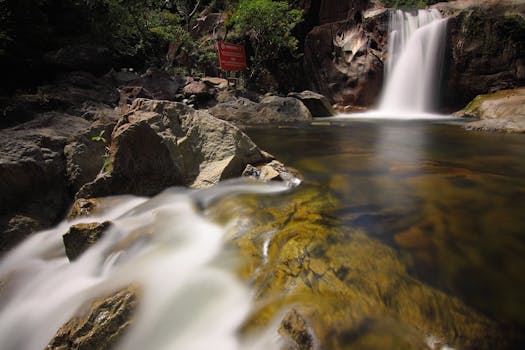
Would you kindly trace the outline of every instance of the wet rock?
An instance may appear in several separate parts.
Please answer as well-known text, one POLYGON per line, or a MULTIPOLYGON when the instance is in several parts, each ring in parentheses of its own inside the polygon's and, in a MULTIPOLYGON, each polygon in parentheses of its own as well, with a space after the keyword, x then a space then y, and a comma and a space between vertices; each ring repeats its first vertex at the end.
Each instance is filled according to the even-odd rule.
POLYGON ((445 77, 443 103, 450 109, 461 108, 477 95, 491 93, 505 89, 509 89, 525 85, 525 10, 522 3, 506 1, 488 1, 462 2, 458 1, 439 4, 437 8, 451 16, 448 24, 449 28, 447 40, 451 44, 447 59, 445 77))
POLYGON ((340 207, 334 193, 315 187, 302 187, 299 193, 288 195, 270 206, 260 199, 242 199, 251 203, 240 212, 233 209, 240 205, 239 199, 222 201, 209 211, 213 216, 215 211, 232 213, 241 223, 246 215, 248 224, 232 227, 228 234, 232 236, 246 262, 239 271, 240 275, 252 281, 255 289, 255 303, 261 306, 246 322, 242 331, 248 335, 262 326, 268 325, 285 310, 295 309, 284 317, 280 331, 294 340, 288 349, 309 349, 312 342, 321 348, 332 349, 424 349, 428 339, 440 339, 441 343, 453 348, 506 349, 510 338, 507 331, 456 298, 423 283, 408 273, 402 260, 395 250, 361 232, 341 224, 334 209, 340 207))
POLYGON ((268 154, 260 150, 247 136, 234 126, 218 119, 203 111, 195 110, 182 103, 163 101, 137 99, 134 104, 130 113, 123 117, 113 131, 109 162, 105 173, 101 173, 94 181, 83 186, 77 194, 77 198, 87 198, 128 193, 142 195, 154 195, 169 186, 184 185, 195 187, 207 187, 223 179, 240 176, 247 164, 258 164, 273 159, 268 154))
POLYGON ((326 97, 320 94, 307 90, 299 93, 289 93, 288 96, 296 98, 300 100, 309 110, 313 117, 327 117, 332 116, 336 114, 330 103, 326 97))
POLYGON ((75 260, 91 246, 103 237, 104 233, 108 230, 111 225, 110 221, 99 223, 84 223, 71 226, 67 233, 63 236, 63 240, 67 257, 71 261, 75 260))
POLYGON ((299 172, 295 169, 288 167, 284 166, 284 164, 276 160, 272 160, 271 162, 262 165, 258 168, 250 164, 248 164, 242 174, 244 176, 250 177, 263 182, 274 181, 280 181, 285 182, 288 186, 293 187, 297 186, 302 182, 302 177, 299 172))
POLYGON ((59 329, 54 337, 47 346, 45 350, 79 350, 83 349, 104 350, 114 349, 117 344, 133 322, 133 316, 138 306, 140 291, 138 286, 132 285, 119 291, 108 297, 101 297, 93 302, 85 313, 74 317, 59 329))
POLYGON ((287 346, 287 349, 292 350, 314 350, 319 349, 316 343, 315 337, 312 332, 307 322, 295 309, 291 309, 282 320, 279 330, 280 334, 290 339, 293 342, 287 346))
POLYGON ((286 123, 289 122, 308 121, 312 119, 312 116, 310 112, 302 102, 295 98, 290 97, 268 96, 263 98, 257 107, 257 112, 249 122, 257 124, 276 122, 282 122, 286 123))
POLYGON ((99 200, 95 199, 91 199, 79 198, 74 202, 70 211, 67 216, 67 220, 72 220, 77 218, 89 216, 96 212, 99 205, 99 200))
POLYGON ((478 96, 464 109, 455 115, 462 117, 471 117, 481 119, 478 121, 467 123, 464 127, 470 130, 499 131, 521 133, 525 132, 525 88, 520 88, 511 90, 504 90, 496 93, 478 96))
MULTIPOLYGON (((6 230, 6 224, 14 215, 21 215, 29 217, 37 222, 39 227, 46 227, 56 222, 63 214, 69 202, 67 184, 65 174, 66 165, 63 150, 69 138, 81 133, 89 127, 89 123, 81 118, 57 113, 48 113, 30 121, 11 128, 0 130, 0 225, 6 230)), ((9 241, 2 233, 2 248, 10 247, 19 241, 23 237, 10 237, 9 241)))

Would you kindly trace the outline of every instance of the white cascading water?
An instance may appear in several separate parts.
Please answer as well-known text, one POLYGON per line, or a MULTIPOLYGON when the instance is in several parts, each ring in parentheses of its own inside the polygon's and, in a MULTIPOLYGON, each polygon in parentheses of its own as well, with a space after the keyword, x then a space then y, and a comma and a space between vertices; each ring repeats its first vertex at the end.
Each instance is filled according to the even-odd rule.
POLYGON ((443 19, 438 10, 419 10, 415 12, 409 12, 398 10, 390 12, 389 33, 388 63, 386 67, 386 86, 384 87, 379 110, 383 112, 398 114, 426 113, 434 111, 439 93, 446 39, 446 19, 443 19))
POLYGON ((141 285, 141 294, 133 325, 118 348, 123 350, 164 349, 213 349, 224 350, 249 349, 253 350, 279 348, 278 340, 274 331, 251 341, 240 341, 235 333, 249 312, 251 304, 251 292, 230 270, 233 257, 223 249, 226 229, 207 220, 194 209, 227 194, 238 193, 268 193, 286 190, 284 185, 254 184, 236 180, 217 185, 210 189, 195 191, 173 188, 151 199, 128 196, 111 198, 112 208, 100 216, 80 219, 73 222, 63 222, 55 228, 34 235, 13 250, 0 261, 0 347, 4 350, 32 350, 45 348, 56 332, 86 302, 134 283, 141 285), (114 224, 103 238, 71 264, 65 255, 62 237, 72 223, 101 222, 109 220, 114 224))

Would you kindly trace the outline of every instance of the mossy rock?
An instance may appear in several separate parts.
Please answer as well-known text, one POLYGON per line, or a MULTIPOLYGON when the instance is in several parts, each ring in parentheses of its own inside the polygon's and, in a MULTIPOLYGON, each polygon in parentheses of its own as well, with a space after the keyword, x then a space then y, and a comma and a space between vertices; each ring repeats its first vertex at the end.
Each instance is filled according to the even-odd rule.
POLYGON ((467 306, 457 298, 446 294, 423 283, 410 275, 396 251, 359 231, 338 225, 335 210, 339 204, 333 193, 307 184, 296 193, 285 194, 279 204, 250 196, 223 200, 210 209, 212 216, 227 212, 230 220, 242 223, 232 228, 230 234, 243 259, 239 274, 253 283, 255 299, 254 311, 243 326, 243 334, 250 334, 273 323, 286 312, 280 331, 288 340, 287 349, 312 349, 318 348, 341 349, 425 349, 429 342, 463 348, 495 349, 504 348, 506 343, 495 323, 467 306))

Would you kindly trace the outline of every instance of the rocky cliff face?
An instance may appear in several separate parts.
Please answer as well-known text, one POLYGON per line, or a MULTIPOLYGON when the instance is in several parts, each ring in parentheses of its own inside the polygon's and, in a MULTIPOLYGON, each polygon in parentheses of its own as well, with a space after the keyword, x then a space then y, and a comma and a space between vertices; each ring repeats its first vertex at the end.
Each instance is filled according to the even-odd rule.
POLYGON ((525 3, 516 1, 486 1, 470 3, 466 2, 468 6, 459 7, 461 2, 457 1, 450 4, 441 4, 437 7, 446 14, 450 14, 448 40, 450 45, 445 66, 450 68, 445 73, 444 107, 455 109, 462 107, 477 95, 525 85, 525 3))
MULTIPOLYGON (((310 28, 304 40, 304 68, 310 89, 324 94, 334 103, 343 105, 366 106, 374 105, 381 91, 383 83, 383 63, 387 56, 388 40, 388 10, 382 8, 379 1, 304 1, 293 2, 305 11, 305 27, 310 28)), ((525 2, 508 0, 498 1, 487 0, 477 1, 447 1, 434 6, 449 18, 447 40, 449 47, 446 55, 441 110, 450 111, 462 107, 477 95, 525 85, 525 2)))
MULTIPOLYGON (((310 88, 327 96, 335 103, 343 105, 351 105, 368 106, 373 104, 380 92, 383 79, 383 48, 386 42, 388 16, 386 12, 367 13, 363 12, 365 5, 345 10, 345 19, 320 25, 312 29, 305 38, 305 46, 304 67, 310 83, 310 88)), ((327 15, 319 20, 325 21, 331 18, 340 20, 340 16, 331 17, 327 15)))

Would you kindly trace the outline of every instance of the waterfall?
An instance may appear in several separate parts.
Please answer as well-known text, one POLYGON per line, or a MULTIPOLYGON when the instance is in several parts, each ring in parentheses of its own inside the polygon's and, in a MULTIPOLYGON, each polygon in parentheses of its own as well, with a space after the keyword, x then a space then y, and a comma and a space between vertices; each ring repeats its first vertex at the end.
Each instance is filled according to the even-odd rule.
POLYGON ((431 10, 419 10, 415 12, 409 12, 398 10, 392 11, 390 15, 389 30, 388 64, 386 66, 386 84, 384 88, 379 108, 381 112, 395 113, 396 114, 433 112, 436 108, 437 98, 439 94, 445 44, 446 21, 436 9, 431 10))
POLYGON ((14 249, 0 261, 0 348, 7 350, 29 350, 45 348, 58 329, 90 300, 135 283, 141 285, 141 296, 134 323, 118 348, 128 350, 151 349, 210 349, 229 350, 244 349, 257 350, 280 347, 272 333, 252 340, 240 340, 237 336, 238 329, 250 312, 251 294, 247 286, 228 268, 234 259, 224 247, 226 229, 206 219, 196 208, 204 208, 212 202, 233 193, 272 193, 285 191, 288 187, 278 184, 255 184, 242 179, 223 182, 209 189, 194 191, 177 188, 169 189, 151 199, 126 196, 101 199, 102 203, 107 202, 112 208, 97 216, 78 219, 73 222, 64 221, 55 228, 37 233, 14 249), (99 241, 76 260, 70 263, 65 254, 62 237, 72 223, 101 221, 112 221, 112 228, 99 241))

